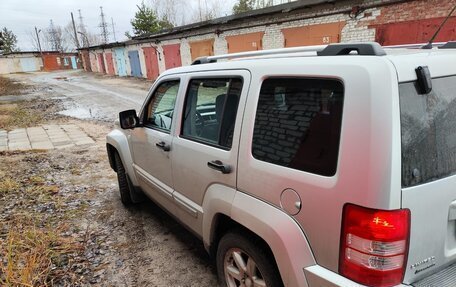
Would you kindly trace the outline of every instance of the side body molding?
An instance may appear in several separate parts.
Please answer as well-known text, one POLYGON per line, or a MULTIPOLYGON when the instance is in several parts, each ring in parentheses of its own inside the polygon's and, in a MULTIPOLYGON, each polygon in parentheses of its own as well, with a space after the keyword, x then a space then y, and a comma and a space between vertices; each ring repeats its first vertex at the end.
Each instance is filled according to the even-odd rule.
POLYGON ((116 128, 107 135, 106 139, 106 143, 112 146, 117 150, 126 170, 131 181, 134 187, 139 185, 136 176, 135 172, 133 168, 133 162, 131 153, 127 137, 127 135, 117 128, 116 128))

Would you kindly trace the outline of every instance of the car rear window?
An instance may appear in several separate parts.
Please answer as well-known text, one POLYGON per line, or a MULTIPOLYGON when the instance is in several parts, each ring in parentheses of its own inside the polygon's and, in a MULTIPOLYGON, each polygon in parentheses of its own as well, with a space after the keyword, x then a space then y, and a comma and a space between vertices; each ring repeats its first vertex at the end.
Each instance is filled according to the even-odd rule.
POLYGON ((340 81, 332 79, 294 78, 270 78, 263 82, 260 93, 257 108, 252 145, 252 154, 256 159, 278 165, 299 170, 326 176, 331 176, 335 174, 337 167, 344 92, 343 85, 340 81))
POLYGON ((409 187, 429 182, 456 174, 456 76, 445 77, 432 79, 433 88, 430 94, 422 95, 418 94, 416 82, 403 83, 399 85, 401 116, 402 160, 402 187, 409 187))

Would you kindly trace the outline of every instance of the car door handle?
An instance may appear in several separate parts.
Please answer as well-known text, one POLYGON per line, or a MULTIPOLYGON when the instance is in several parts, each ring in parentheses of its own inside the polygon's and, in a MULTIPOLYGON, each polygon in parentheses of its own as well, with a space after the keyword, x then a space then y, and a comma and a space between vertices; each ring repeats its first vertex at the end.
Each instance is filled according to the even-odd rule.
POLYGON ((169 152, 170 150, 170 146, 165 143, 164 141, 159 141, 161 142, 156 143, 156 147, 160 148, 161 149, 166 152, 169 152))
POLYGON ((225 164, 224 163, 218 160, 214 160, 207 163, 207 165, 208 167, 221 172, 224 174, 227 174, 231 172, 231 168, 229 165, 225 164))

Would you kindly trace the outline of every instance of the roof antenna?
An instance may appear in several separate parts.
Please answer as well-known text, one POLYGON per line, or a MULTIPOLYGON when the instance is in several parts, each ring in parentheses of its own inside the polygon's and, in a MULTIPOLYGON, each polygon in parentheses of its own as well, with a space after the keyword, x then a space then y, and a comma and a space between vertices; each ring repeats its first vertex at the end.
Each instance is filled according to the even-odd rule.
POLYGON ((421 47, 421 49, 432 49, 433 45, 432 45, 435 38, 436 38, 440 31, 447 21, 451 16, 456 9, 456 5, 455 5, 449 14, 444 20, 432 37, 427 44, 421 47))

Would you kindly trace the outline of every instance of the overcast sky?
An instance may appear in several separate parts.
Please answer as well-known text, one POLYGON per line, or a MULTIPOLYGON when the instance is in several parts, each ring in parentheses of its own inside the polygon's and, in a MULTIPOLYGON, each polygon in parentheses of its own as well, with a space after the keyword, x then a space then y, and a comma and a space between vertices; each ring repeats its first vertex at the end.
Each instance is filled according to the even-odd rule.
MULTIPOLYGON (((33 31, 35 26, 39 29, 48 29, 51 18, 57 25, 63 26, 67 25, 71 20, 70 12, 73 12, 77 24, 79 22, 78 15, 78 9, 81 9, 84 23, 89 31, 96 34, 100 34, 100 29, 98 26, 100 22, 100 6, 103 6, 104 14, 109 25, 110 41, 113 41, 111 22, 111 16, 114 20, 117 40, 125 40, 124 32, 131 31, 130 21, 133 17, 137 9, 136 5, 140 4, 142 0, 0 0, 0 27, 6 27, 14 32, 18 38, 18 46, 22 51, 33 50, 32 41, 30 38, 29 33, 33 31)), ((220 15, 225 15, 229 13, 235 0, 228 0, 222 1, 216 0, 219 4, 220 15)), ((196 9, 199 1, 208 1, 206 0, 181 0, 196 9)), ((152 0, 146 0, 147 4, 152 0)), ((186 16, 187 10, 182 17, 186 16)))

